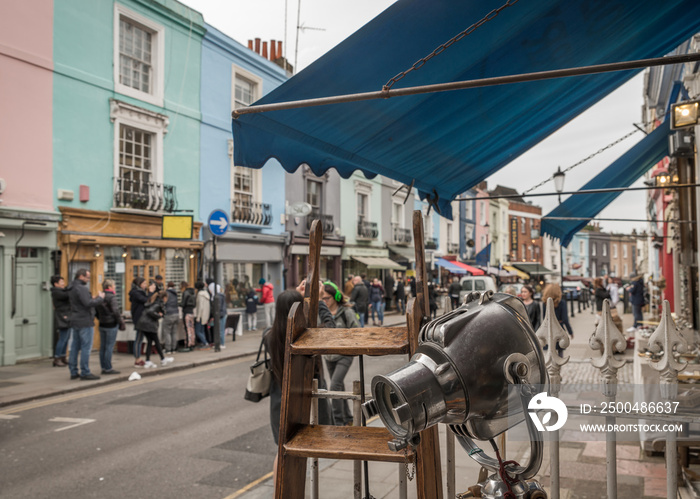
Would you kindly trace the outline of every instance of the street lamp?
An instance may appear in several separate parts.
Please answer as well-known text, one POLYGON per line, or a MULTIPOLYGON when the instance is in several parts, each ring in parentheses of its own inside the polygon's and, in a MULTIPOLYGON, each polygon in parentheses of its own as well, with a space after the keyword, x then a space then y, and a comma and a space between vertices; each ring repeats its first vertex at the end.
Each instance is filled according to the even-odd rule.
MULTIPOLYGON (((564 188, 565 173, 561 171, 561 167, 558 167, 557 171, 553 174, 553 178, 556 190, 558 194, 558 201, 561 206, 561 193, 563 192, 564 188)), ((563 287, 564 276, 563 261, 563 247, 561 239, 560 241, 560 278, 562 289, 563 287)))

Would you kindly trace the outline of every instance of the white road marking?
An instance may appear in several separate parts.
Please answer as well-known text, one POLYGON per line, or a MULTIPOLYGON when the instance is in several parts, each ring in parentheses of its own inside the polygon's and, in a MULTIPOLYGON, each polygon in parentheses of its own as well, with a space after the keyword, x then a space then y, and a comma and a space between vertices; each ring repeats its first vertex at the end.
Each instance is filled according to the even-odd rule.
POLYGON ((17 415, 12 415, 0 414, 0 420, 10 420, 15 419, 21 417, 17 415))
POLYGON ((51 422, 57 422, 74 423, 74 424, 67 426, 55 430, 53 431, 57 432, 77 427, 83 425, 91 423, 97 421, 93 419, 67 418, 57 417, 49 420, 51 422))

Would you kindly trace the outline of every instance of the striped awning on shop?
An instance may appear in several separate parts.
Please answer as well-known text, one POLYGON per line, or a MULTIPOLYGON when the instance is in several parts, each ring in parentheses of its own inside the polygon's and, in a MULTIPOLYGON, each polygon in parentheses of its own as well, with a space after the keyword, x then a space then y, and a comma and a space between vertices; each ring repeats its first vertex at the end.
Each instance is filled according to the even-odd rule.
POLYGON ((353 256, 352 258, 357 261, 366 265, 370 269, 387 269, 405 271, 407 268, 395 262, 388 258, 380 257, 365 257, 353 256))

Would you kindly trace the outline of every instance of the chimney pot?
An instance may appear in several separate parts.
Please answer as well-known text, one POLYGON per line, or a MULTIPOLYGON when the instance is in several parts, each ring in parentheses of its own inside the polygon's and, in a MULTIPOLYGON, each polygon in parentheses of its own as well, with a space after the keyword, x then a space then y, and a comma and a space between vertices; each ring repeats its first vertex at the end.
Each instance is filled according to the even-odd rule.
POLYGON ((253 40, 250 40, 249 38, 248 43, 248 48, 251 50, 253 50, 253 40))
POLYGON ((278 41, 277 56, 278 58, 282 58, 283 56, 282 43, 283 43, 282 41, 278 41))
POLYGON ((274 39, 270 41, 270 61, 273 61, 277 59, 276 48, 276 42, 274 39))
POLYGON ((258 54, 260 54, 260 47, 261 39, 259 38, 255 38, 255 52, 258 54))
POLYGON ((262 57, 266 59, 268 58, 268 43, 267 41, 263 41, 262 44, 262 57))

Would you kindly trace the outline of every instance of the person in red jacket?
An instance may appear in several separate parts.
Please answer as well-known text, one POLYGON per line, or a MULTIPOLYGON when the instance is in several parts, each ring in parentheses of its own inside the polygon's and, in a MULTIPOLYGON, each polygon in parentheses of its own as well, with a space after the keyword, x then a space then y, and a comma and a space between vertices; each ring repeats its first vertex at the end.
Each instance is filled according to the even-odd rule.
POLYGON ((260 302, 263 307, 265 315, 267 328, 271 328, 275 317, 275 304, 274 300, 273 287, 272 283, 267 282, 262 277, 259 281, 260 288, 255 289, 256 292, 261 292, 262 294, 260 302))

